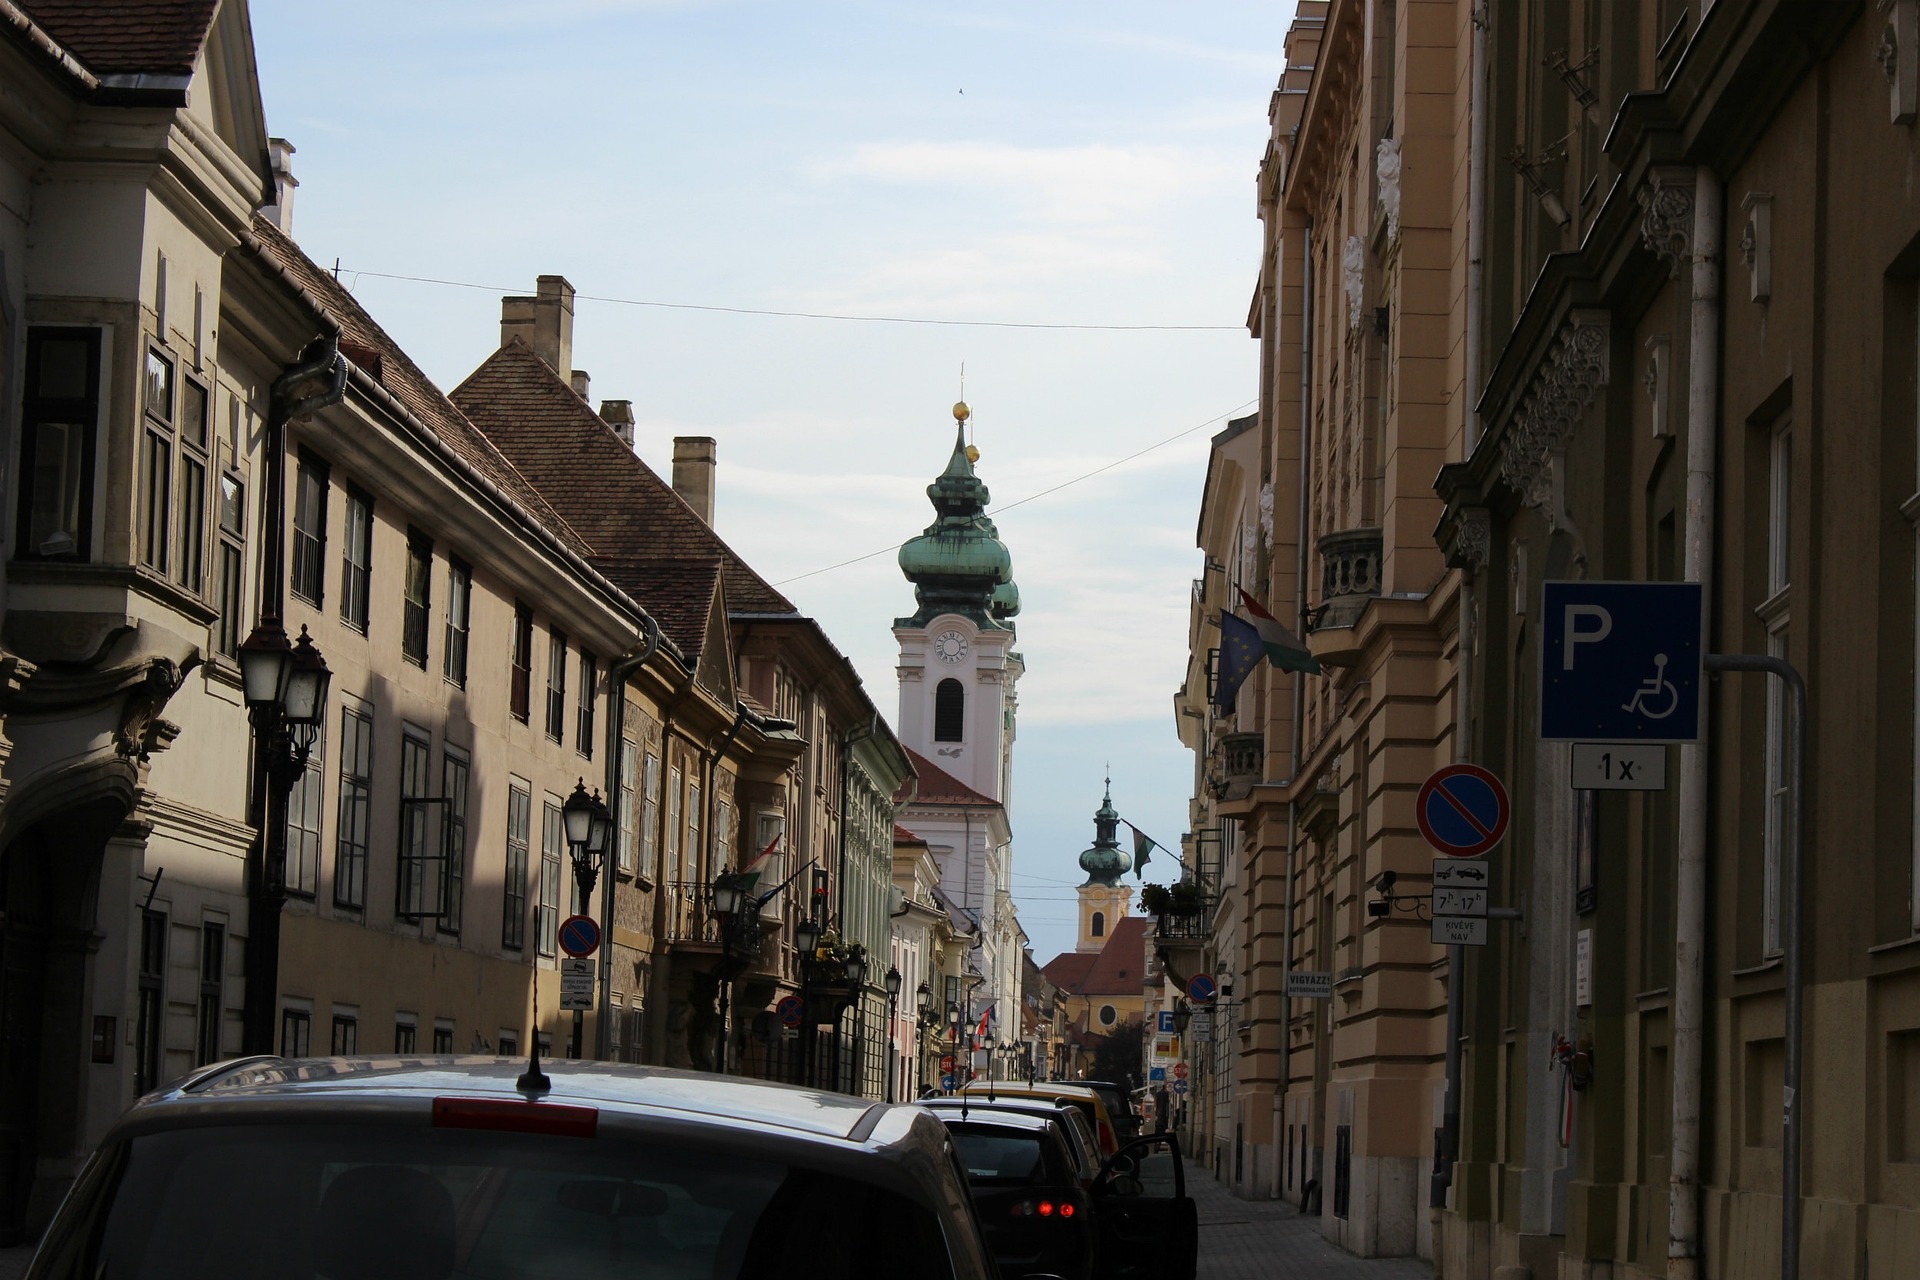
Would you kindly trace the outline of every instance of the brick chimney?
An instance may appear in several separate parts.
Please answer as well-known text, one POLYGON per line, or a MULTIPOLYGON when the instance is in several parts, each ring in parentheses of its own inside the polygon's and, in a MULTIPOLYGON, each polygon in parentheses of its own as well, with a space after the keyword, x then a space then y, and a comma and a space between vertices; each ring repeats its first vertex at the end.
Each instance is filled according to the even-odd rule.
POLYGON ((601 402, 599 416, 630 449, 635 445, 635 420, 630 400, 618 400, 608 399, 601 402))
POLYGON ((715 492, 716 444, 712 437, 675 437, 674 444, 672 482, 674 489, 711 528, 713 521, 715 492))
POLYGON ((502 298, 501 346, 518 336, 566 381, 572 379, 571 354, 575 289, 565 278, 557 275, 538 276, 536 297, 508 296, 502 298))
POLYGON ((570 380, 573 391, 582 399, 590 402, 590 375, 587 371, 579 369, 573 369, 570 376, 570 380))

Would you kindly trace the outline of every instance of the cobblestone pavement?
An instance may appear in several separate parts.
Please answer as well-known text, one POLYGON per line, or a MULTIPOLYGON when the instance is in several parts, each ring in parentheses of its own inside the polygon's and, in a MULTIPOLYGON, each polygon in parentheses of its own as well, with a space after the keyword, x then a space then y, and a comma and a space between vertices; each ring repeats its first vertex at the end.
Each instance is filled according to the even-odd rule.
POLYGON ((1432 1267, 1417 1259, 1359 1259, 1348 1254, 1322 1238, 1317 1218, 1302 1217, 1292 1205, 1282 1201, 1249 1201, 1236 1198, 1205 1170, 1189 1166, 1187 1187, 1197 1205, 1199 1224, 1198 1280, 1432 1280, 1432 1267))

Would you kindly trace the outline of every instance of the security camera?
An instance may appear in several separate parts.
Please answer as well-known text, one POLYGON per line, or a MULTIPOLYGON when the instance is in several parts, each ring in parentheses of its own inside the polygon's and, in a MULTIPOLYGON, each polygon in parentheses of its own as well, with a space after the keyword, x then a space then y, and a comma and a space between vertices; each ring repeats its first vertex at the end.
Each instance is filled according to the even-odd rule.
POLYGON ((1397 873, 1392 870, 1384 870, 1373 880, 1373 886, 1383 897, 1391 898, 1394 886, 1397 881, 1397 873))

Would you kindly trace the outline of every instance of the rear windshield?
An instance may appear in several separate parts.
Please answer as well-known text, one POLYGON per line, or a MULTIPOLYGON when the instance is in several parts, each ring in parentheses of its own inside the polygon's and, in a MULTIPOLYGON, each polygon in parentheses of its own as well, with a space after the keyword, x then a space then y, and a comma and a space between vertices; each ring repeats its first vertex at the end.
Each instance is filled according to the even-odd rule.
POLYGON ((1050 1159, 1051 1152, 1041 1133, 1030 1134, 982 1129, 953 1128, 952 1136, 956 1151, 971 1183, 980 1186, 1007 1186, 1052 1185, 1060 1179, 1050 1159))
POLYGON ((952 1274, 938 1220, 930 1211, 888 1190, 827 1173, 685 1146, 491 1132, 381 1126, 260 1125, 186 1129, 137 1138, 103 1154, 51 1231, 29 1276, 80 1280, 270 1280, 297 1275, 339 1280, 402 1276, 409 1280, 585 1280, 616 1276, 666 1280, 793 1280, 795 1259, 806 1259, 805 1276, 829 1280, 952 1274))

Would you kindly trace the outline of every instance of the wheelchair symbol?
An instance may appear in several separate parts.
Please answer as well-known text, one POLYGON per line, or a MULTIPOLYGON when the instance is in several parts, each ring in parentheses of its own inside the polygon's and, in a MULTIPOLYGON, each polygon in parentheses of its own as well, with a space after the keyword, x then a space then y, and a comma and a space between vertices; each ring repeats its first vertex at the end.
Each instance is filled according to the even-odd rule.
POLYGON ((1679 705, 1680 695, 1675 685, 1663 675, 1668 660, 1666 654, 1654 654, 1654 672, 1622 707, 1624 711, 1638 714, 1649 720, 1662 720, 1673 714, 1679 705), (1664 709, 1654 711, 1649 701, 1659 699, 1664 694, 1666 701, 1664 709))

